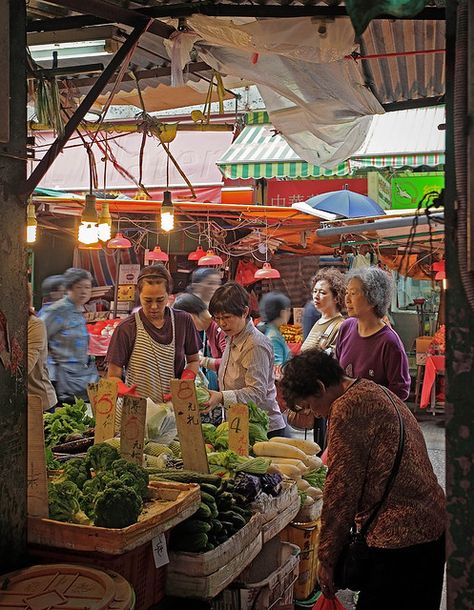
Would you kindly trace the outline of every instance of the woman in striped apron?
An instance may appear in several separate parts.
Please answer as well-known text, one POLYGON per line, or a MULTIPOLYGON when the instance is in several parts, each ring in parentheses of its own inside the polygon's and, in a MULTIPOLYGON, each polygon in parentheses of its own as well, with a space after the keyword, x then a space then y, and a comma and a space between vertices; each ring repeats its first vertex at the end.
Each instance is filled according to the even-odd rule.
POLYGON ((163 265, 157 264, 142 269, 138 278, 138 290, 141 309, 121 322, 113 333, 107 354, 108 370, 108 377, 122 380, 124 373, 127 385, 136 385, 136 391, 141 397, 148 398, 158 403, 163 402, 165 397, 170 391, 170 380, 184 375, 195 376, 199 368, 199 353, 201 342, 190 315, 183 311, 175 311, 167 306, 171 284, 171 277, 168 271, 163 265))

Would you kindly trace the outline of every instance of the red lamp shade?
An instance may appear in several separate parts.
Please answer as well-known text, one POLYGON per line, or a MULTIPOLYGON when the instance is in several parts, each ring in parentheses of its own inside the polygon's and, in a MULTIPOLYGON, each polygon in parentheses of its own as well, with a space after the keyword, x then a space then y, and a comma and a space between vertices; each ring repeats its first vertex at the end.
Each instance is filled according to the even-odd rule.
POLYGON ((441 260, 434 263, 433 262, 432 269, 436 272, 435 279, 436 280, 441 280, 446 279, 445 264, 445 260, 441 260))
POLYGON ((206 254, 198 260, 198 266, 218 266, 223 265, 223 261, 221 257, 215 254, 213 250, 208 250, 206 254))
POLYGON ((80 242, 79 242, 77 248, 83 250, 100 250, 102 249, 102 245, 98 242, 91 244, 86 245, 80 242))
POLYGON ((124 237, 122 233, 118 232, 115 237, 110 240, 107 244, 107 247, 113 249, 126 249, 131 247, 131 241, 124 237))
POLYGON ((254 275, 255 280, 272 279, 279 279, 281 276, 278 270, 271 267, 270 263, 265 262, 262 268, 257 270, 254 275))
POLYGON ((156 246, 153 251, 149 252, 146 257, 147 261, 153 261, 166 262, 170 259, 169 258, 168 254, 162 251, 160 246, 156 246))
POLYGON ((199 244, 195 251, 190 252, 187 258, 191 261, 198 261, 207 254, 205 252, 203 249, 199 244))

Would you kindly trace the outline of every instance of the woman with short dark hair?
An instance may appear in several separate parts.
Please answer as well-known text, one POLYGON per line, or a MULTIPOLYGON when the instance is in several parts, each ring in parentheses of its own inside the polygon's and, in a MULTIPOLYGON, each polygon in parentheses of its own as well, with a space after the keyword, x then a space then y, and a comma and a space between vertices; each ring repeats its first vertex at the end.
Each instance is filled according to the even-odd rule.
POLYGON ((74 397, 87 399, 87 385, 98 380, 98 374, 95 364, 89 355, 89 336, 84 315, 84 305, 90 300, 92 285, 92 276, 87 270, 76 268, 70 268, 63 275, 65 288, 67 292, 66 296, 50 305, 43 316, 47 331, 49 352, 48 365, 51 380, 55 382, 56 393, 60 402, 72 402, 74 397))
POLYGON ((401 430, 399 414, 403 423, 401 462, 388 495, 380 507, 367 532, 368 563, 356 610, 398 610, 404 607, 420 610, 439 610, 444 571, 446 512, 444 494, 433 471, 422 433, 413 414, 395 394, 368 379, 353 379, 347 376, 334 358, 317 348, 303 352, 285 365, 281 387, 289 409, 311 409, 314 416, 328 418, 328 470, 324 488, 318 556, 319 562, 319 581, 324 596, 333 598, 337 589, 334 580, 335 566, 352 525, 361 528, 383 497, 397 454, 401 430))
POLYGON ((376 266, 353 270, 348 275, 345 302, 349 317, 340 327, 336 348, 336 357, 348 376, 370 379, 388 388, 404 401, 408 399, 411 383, 408 360, 404 347, 397 333, 384 322, 383 318, 387 313, 393 291, 393 282, 390 274, 376 266))
POLYGON ((190 315, 184 311, 172 310, 167 306, 172 280, 168 271, 161 263, 143 268, 140 272, 137 284, 141 308, 120 323, 113 333, 107 354, 108 370, 108 377, 121 380, 125 369, 125 379, 127 384, 135 386, 140 397, 151 398, 155 403, 163 402, 165 397, 170 391, 170 379, 181 377, 184 371, 189 370, 195 377, 199 367, 199 358, 198 354, 201 344, 190 315))
POLYGON ((291 302, 288 296, 280 292, 275 291, 264 294, 261 299, 259 305, 259 309, 261 321, 258 326, 258 329, 265 334, 272 344, 274 355, 274 365, 281 367, 291 356, 291 352, 288 345, 279 329, 283 325, 288 323, 291 313, 291 302))
POLYGON ((222 403, 226 408, 235 403, 247 403, 251 400, 268 413, 270 419, 269 430, 269 437, 285 434, 285 423, 276 400, 276 392, 273 369, 273 350, 270 342, 254 325, 249 316, 249 297, 245 289, 235 282, 230 282, 218 288, 210 302, 209 311, 227 337, 227 343, 219 370, 219 391, 211 391, 211 398, 207 406, 211 409, 222 403))

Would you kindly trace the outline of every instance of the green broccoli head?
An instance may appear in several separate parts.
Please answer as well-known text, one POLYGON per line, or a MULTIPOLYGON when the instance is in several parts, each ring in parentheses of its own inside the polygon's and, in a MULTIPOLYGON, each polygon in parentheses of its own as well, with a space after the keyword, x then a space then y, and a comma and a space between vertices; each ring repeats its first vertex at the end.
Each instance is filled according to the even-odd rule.
POLYGON ((90 473, 87 468, 85 460, 81 458, 74 458, 64 463, 62 475, 58 478, 58 482, 67 481, 71 481, 77 485, 79 489, 82 489, 84 484, 90 477, 90 473))
POLYGON ((81 501, 81 506, 85 513, 93 520, 94 508, 96 498, 99 492, 103 491, 109 482, 113 480, 113 475, 109 472, 103 472, 86 481, 83 486, 81 501))
POLYGON ((77 485, 71 481, 66 480, 61 482, 53 483, 49 483, 48 488, 49 514, 50 518, 59 521, 76 523, 81 524, 90 524, 90 520, 81 508, 80 502, 81 498, 81 493, 77 485))
POLYGON ((146 499, 148 493, 149 475, 148 471, 141 466, 135 463, 129 462, 122 458, 115 461, 112 465, 112 473, 116 479, 123 480, 128 485, 132 477, 135 483, 131 486, 135 489, 142 499, 146 499))
POLYGON ((116 528, 123 528, 136 523, 142 508, 142 502, 141 498, 134 489, 123 484, 121 481, 115 480, 110 483, 96 498, 94 510, 94 524, 99 527, 116 528))
POLYGON ((119 459, 120 455, 117 449, 107 443, 98 443, 98 444, 91 446, 87 451, 85 458, 86 466, 89 470, 92 469, 97 473, 109 470, 111 467, 113 462, 119 459))

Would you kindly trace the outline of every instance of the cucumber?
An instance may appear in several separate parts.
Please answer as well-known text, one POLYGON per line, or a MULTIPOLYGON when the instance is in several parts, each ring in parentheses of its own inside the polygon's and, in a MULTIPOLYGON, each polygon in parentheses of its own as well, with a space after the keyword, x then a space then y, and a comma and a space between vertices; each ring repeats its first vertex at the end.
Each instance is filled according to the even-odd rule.
POLYGON ((214 497, 216 496, 219 490, 218 487, 212 484, 206 483, 200 483, 201 491, 213 496, 214 497))
POLYGON ((150 468, 148 470, 151 480, 171 480, 184 483, 195 483, 199 484, 204 483, 210 484, 218 487, 221 481, 220 477, 208 474, 196 473, 192 471, 172 469, 166 469, 150 468))
POLYGON ((203 551, 206 552, 207 552, 215 549, 215 545, 209 542, 208 543, 203 551))
POLYGON ((206 547, 208 543, 208 536, 204 533, 198 533, 200 534, 181 536, 173 536, 173 545, 174 550, 178 551, 197 552, 203 552, 206 547))
POLYGON ((215 505, 216 503, 216 501, 214 497, 206 492, 201 490, 201 501, 208 505, 215 505))
POLYGON ((246 525, 247 522, 245 518, 241 515, 237 513, 230 511, 225 511, 227 512, 220 513, 220 517, 225 520, 233 523, 235 527, 240 528, 246 525))
POLYGON ((223 527, 222 523, 217 519, 212 519, 211 523, 212 529, 211 531, 215 534, 218 534, 222 532, 224 528, 223 527))
POLYGON ((212 517, 212 513, 211 508, 207 505, 204 503, 202 501, 198 510, 193 516, 194 517, 198 519, 206 520, 210 520, 212 517))
POLYGON ((193 535, 201 533, 208 533, 211 529, 211 524, 207 522, 198 519, 190 518, 179 525, 175 528, 179 535, 186 535, 186 533, 193 535))

